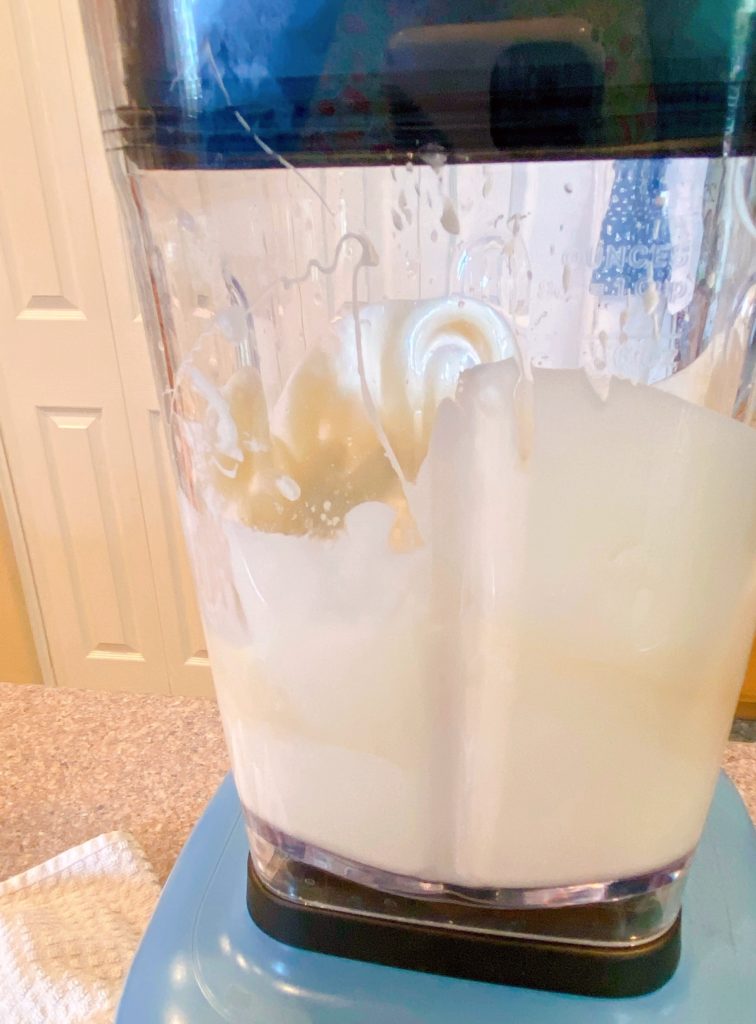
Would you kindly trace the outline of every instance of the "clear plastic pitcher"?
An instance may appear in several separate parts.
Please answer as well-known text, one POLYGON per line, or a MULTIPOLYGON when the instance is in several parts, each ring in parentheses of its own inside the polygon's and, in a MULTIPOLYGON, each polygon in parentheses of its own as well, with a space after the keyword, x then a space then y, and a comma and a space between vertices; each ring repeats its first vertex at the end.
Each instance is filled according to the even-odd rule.
MULTIPOLYGON (((753 385, 755 279, 754 162, 731 145, 656 144, 644 127, 649 108, 604 115, 594 78, 606 73, 610 41, 571 18, 511 23, 495 67, 505 99, 517 85, 515 46, 552 45, 552 59, 583 68, 585 84, 553 149, 535 154, 541 123, 522 116, 496 153, 473 144, 451 111, 446 136, 407 146, 403 110, 420 108, 418 69, 437 69, 440 46, 450 75, 465 67, 466 44, 396 29, 385 49, 405 103, 386 107, 391 140, 359 138, 360 118, 375 114, 370 71, 334 99, 325 71, 300 93, 252 48, 234 63, 233 33, 245 31, 246 5, 223 9, 206 32, 197 9, 174 4, 158 24, 168 44, 141 53, 137 86, 129 40, 161 6, 131 3, 119 22, 104 4, 92 32, 108 66, 101 82, 106 132, 127 217, 165 411, 218 699, 258 876, 286 899, 339 904, 341 890, 318 879, 349 879, 376 894, 363 912, 434 920, 442 903, 457 927, 607 944, 637 944, 665 931, 678 915, 683 879, 705 820, 752 639, 756 604, 756 402, 753 385), (256 77, 263 109, 290 111, 289 133, 241 103, 238 85, 256 77), (307 155, 294 142, 299 107, 312 114, 307 155), (340 117, 337 142, 320 127, 340 117)), ((261 39, 319 32, 327 5, 313 3, 299 22, 293 5, 262 4, 261 39)), ((655 128, 674 119, 658 98, 655 128)), ((499 28, 486 21, 475 50, 499 28)))

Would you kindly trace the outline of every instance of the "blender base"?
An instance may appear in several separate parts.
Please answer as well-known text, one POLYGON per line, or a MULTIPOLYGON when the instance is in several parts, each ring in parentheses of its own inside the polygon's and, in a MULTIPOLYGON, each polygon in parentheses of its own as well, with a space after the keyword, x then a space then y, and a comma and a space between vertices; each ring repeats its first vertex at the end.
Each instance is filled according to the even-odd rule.
MULTIPOLYGON (((247 908, 255 924, 272 937, 288 945, 350 959, 459 978, 573 994, 616 998, 642 995, 660 988, 673 974, 681 957, 681 920, 679 915, 668 930, 647 942, 631 946, 604 946, 532 939, 398 920, 297 903, 274 892, 261 880, 248 857, 247 872, 247 908)), ((343 902, 362 905, 365 887, 329 876, 328 883, 339 885, 343 902)), ((404 897, 395 896, 399 918, 404 897)), ((307 875, 326 874, 310 867, 307 875)))
POLYGON ((127 976, 115 1024, 145 1024, 168 1020, 205 1024, 241 1024, 253 1021, 290 1024, 314 1021, 322 1024, 450 1024, 468 1021, 478 1024, 654 1024, 753 1024, 756 984, 756 831, 731 781, 721 776, 704 833, 691 867, 685 891, 685 925, 680 966, 666 985, 641 998, 599 999, 504 985, 484 984, 305 951, 273 940, 251 921, 246 905, 248 838, 236 789, 228 776, 201 817, 169 877, 127 976))

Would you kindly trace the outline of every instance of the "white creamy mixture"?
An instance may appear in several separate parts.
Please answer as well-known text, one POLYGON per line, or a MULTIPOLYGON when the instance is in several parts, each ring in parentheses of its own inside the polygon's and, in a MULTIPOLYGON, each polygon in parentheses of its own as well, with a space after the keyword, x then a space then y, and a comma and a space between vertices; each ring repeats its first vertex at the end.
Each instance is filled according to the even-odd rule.
POLYGON ((440 303, 393 303, 360 310, 365 373, 379 429, 393 451, 387 460, 361 396, 351 315, 338 326, 333 351, 310 352, 290 380, 268 423, 259 377, 251 367, 237 372, 194 435, 198 494, 182 503, 188 536, 195 550, 210 655, 240 796, 250 812, 293 837, 386 871, 470 886, 547 886, 627 877, 663 866, 691 851, 702 827, 751 638, 756 604, 756 431, 655 388, 613 379, 603 402, 580 370, 538 370, 524 398, 510 330, 494 310, 473 301, 450 299, 440 303), (230 563, 234 590, 222 583, 230 563))

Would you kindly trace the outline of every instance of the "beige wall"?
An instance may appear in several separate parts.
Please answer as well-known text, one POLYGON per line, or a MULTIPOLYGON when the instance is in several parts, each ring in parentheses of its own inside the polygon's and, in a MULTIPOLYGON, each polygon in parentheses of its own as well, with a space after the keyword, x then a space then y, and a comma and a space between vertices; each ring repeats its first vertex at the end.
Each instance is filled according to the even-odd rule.
POLYGON ((738 708, 738 713, 745 717, 756 719, 756 637, 755 639, 751 654, 750 663, 748 668, 744 685, 741 695, 741 701, 738 708))
POLYGON ((4 508, 0 500, 0 681, 19 683, 41 683, 41 676, 14 555, 4 508))

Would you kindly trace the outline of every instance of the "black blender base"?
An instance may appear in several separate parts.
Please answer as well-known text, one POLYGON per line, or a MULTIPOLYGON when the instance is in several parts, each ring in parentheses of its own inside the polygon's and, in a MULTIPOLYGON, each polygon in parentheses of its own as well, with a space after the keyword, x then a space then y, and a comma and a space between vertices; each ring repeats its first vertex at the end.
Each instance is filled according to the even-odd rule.
MULTIPOLYGON (((519 938, 365 916, 296 903, 273 893, 259 878, 248 859, 247 906, 253 921, 268 935, 288 945, 346 958, 372 962, 394 967, 479 981, 597 997, 629 997, 648 993, 662 986, 673 974, 679 961, 681 946, 681 920, 679 915, 669 931, 645 944, 630 948, 571 944, 519 938)), ((402 897, 395 897, 400 914, 402 897)), ((362 887, 344 881, 356 890, 362 887)))

